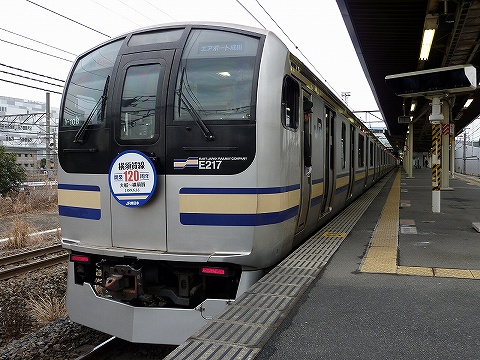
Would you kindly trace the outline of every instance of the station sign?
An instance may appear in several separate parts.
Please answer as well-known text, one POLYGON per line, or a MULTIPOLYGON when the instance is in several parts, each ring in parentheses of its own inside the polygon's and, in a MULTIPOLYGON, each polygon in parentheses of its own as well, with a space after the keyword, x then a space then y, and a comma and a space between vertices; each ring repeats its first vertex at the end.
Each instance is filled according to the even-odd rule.
POLYGON ((477 69, 472 65, 457 65, 454 66, 404 73, 386 76, 385 79, 386 85, 392 89, 396 95, 404 97, 424 96, 433 95, 441 93, 451 93, 470 92, 475 90, 477 86, 477 69))

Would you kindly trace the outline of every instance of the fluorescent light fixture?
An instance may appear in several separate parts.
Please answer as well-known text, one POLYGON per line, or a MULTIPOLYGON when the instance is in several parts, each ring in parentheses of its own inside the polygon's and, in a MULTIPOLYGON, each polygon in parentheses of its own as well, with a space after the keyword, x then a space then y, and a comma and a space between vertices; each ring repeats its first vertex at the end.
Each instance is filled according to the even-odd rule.
POLYGON ((435 29, 426 29, 424 32, 422 41, 422 45, 420 55, 420 60, 424 60, 424 61, 428 59, 433 40, 435 33, 435 29))
POLYGON ((225 71, 224 72, 220 72, 216 73, 220 76, 225 77, 230 77, 231 75, 229 72, 225 71))
POLYGON ((465 103, 463 107, 464 108, 468 108, 472 102, 474 100, 472 99, 468 99, 465 103))
POLYGON ((410 112, 414 112, 416 108, 416 104, 417 106, 416 102, 413 102, 411 103, 410 112))

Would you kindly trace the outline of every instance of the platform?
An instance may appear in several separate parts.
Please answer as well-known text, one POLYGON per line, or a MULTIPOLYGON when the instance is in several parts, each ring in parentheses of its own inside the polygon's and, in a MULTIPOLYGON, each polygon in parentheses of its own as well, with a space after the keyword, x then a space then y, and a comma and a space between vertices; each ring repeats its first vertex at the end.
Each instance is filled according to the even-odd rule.
POLYGON ((394 171, 336 219, 337 225, 321 230, 297 250, 301 263, 289 257, 231 306, 173 352, 167 359, 239 359, 388 359, 472 359, 477 358, 480 339, 478 332, 480 281, 480 236, 472 224, 480 221, 480 183, 473 178, 458 175, 449 182, 454 191, 441 191, 441 213, 431 212, 431 169, 414 169, 413 178, 407 178, 401 170, 394 171))

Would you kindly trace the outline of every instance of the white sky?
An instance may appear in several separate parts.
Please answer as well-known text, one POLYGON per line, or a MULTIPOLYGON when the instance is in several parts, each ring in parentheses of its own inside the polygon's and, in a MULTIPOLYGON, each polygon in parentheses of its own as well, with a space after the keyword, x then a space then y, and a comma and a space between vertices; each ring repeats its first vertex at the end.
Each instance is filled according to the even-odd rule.
MULTIPOLYGON (((38 4, 105 34, 113 37, 138 28, 176 21, 212 21, 236 23, 259 27, 263 27, 238 3, 240 2, 268 29, 274 31, 303 62, 308 63, 294 48, 292 44, 258 4, 260 3, 313 65, 336 93, 349 92, 348 105, 353 111, 377 110, 377 105, 362 70, 335 0, 297 0, 293 2, 285 0, 230 0, 135 0, 84 0, 80 1, 66 0, 0 0, 1 17, 0 28, 0 63, 64 80, 73 63, 19 47, 5 42, 6 41, 47 53, 73 61, 75 56, 38 43, 42 42, 77 55, 110 38, 54 14, 34 4, 38 4)), ((0 95, 44 102, 46 92, 0 81, 0 95)), ((61 92, 62 88, 6 74, 5 71, 31 77, 39 77, 0 66, 0 79, 12 81, 61 92)), ((51 104, 54 108, 60 106, 60 95, 51 93, 51 104)), ((366 120, 373 121, 377 119, 369 115, 366 120)), ((357 114, 360 118, 365 119, 365 114, 357 114)), ((58 82, 40 78, 45 81, 58 82)))

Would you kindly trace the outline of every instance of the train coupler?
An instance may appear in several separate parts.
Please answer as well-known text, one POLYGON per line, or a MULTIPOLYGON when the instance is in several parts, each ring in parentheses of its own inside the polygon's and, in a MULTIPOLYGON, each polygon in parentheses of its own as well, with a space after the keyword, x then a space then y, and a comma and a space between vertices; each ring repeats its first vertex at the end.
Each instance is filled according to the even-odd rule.
POLYGON ((143 295, 143 283, 142 268, 136 269, 128 265, 114 265, 116 266, 111 266, 104 270, 104 285, 109 294, 115 298, 121 300, 129 301, 139 297, 139 296, 143 295))

